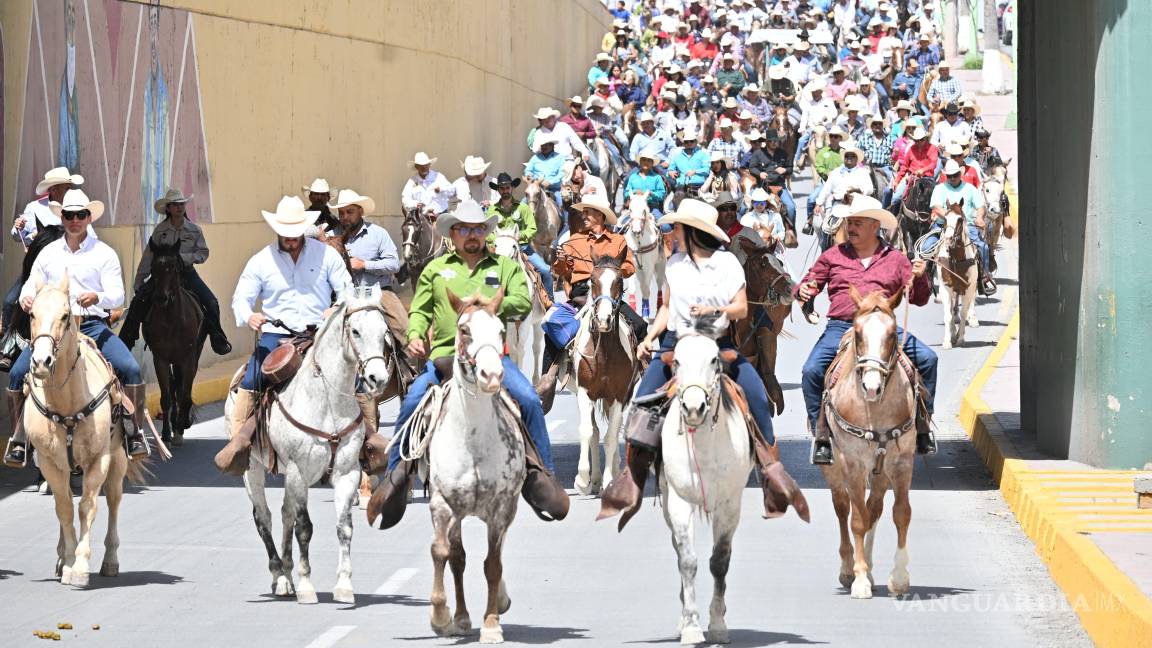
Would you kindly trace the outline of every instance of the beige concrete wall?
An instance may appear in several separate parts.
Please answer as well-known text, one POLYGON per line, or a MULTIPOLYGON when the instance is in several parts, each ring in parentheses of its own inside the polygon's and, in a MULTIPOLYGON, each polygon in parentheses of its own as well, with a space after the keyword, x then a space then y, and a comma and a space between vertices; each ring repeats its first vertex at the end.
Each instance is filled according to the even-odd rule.
MULTIPOLYGON (((408 161, 418 149, 440 158, 437 167, 453 180, 460 175, 459 160, 474 153, 496 162, 491 169, 519 171, 528 154, 524 141, 538 105, 555 105, 584 88, 586 71, 612 18, 597 0, 244 0, 162 0, 160 23, 186 11, 191 21, 191 53, 198 82, 210 191, 196 207, 213 254, 201 273, 223 303, 226 320, 232 320, 228 302, 244 261, 272 238, 260 215, 260 208, 273 209, 281 195, 295 193, 316 175, 375 197, 378 207, 372 218, 394 228, 408 161)), ((6 0, 0 4, 4 60, 4 210, 31 199, 31 187, 16 185, 27 74, 41 73, 35 52, 30 62, 34 1, 41 14, 63 0, 6 0)), ((145 225, 101 227, 99 236, 119 251, 128 281, 135 268, 145 225)), ((147 3, 88 0, 117 21, 119 31, 136 29, 147 3)), ((5 287, 18 269, 20 249, 8 239, 3 262, 5 287)), ((100 80, 105 93, 130 93, 128 74, 100 80)), ((251 338, 236 331, 237 356, 250 348, 251 338)), ((88 167, 82 151, 80 172, 86 175, 104 172, 88 167)), ((123 44, 112 58, 134 56, 123 44)), ((91 24, 91 33, 100 34, 105 25, 91 24)), ((10 226, 12 214, 4 213, 5 231, 10 226)), ((204 365, 216 360, 208 352, 204 365)))

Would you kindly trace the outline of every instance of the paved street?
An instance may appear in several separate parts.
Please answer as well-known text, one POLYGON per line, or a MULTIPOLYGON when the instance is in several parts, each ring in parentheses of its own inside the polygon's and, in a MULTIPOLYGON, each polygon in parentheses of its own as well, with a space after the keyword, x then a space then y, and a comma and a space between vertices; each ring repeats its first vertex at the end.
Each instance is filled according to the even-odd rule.
MULTIPOLYGON (((353 557, 357 605, 334 604, 330 592, 335 580, 336 547, 330 489, 311 490, 313 576, 321 604, 309 607, 271 597, 264 551, 256 535, 240 479, 218 475, 210 461, 225 435, 219 403, 199 408, 197 424, 172 463, 154 466, 150 486, 130 489, 122 508, 120 578, 92 577, 92 590, 77 591, 52 581, 56 527, 51 500, 28 487, 29 475, 0 470, 0 547, 0 592, 4 592, 5 645, 32 645, 32 631, 72 623, 63 640, 81 639, 86 646, 310 646, 451 645, 458 641, 433 637, 428 626, 431 567, 426 499, 417 498, 400 526, 385 533, 370 529, 358 515, 353 557)), ((789 405, 776 424, 785 463, 804 488, 813 508, 811 526, 792 515, 772 522, 759 519, 759 489, 745 490, 744 519, 736 538, 728 597, 728 621, 734 645, 818 644, 839 645, 1088 645, 1087 639, 954 420, 959 396, 1006 324, 1016 301, 1015 244, 1001 252, 1001 291, 995 299, 979 300, 980 329, 970 330, 966 347, 941 353, 938 407, 942 453, 916 465, 910 540, 912 591, 905 600, 890 599, 883 584, 892 565, 894 534, 888 518, 881 522, 876 551, 877 596, 869 601, 852 600, 838 584, 837 530, 829 495, 818 472, 808 465, 799 380, 801 364, 821 328, 794 321, 787 327, 795 339, 782 340, 779 370, 789 405)), ((542 524, 523 505, 506 547, 505 576, 514 605, 503 618, 506 639, 512 643, 597 646, 676 642, 679 574, 660 510, 649 504, 622 535, 613 522, 593 523, 599 502, 576 496, 570 517, 562 523, 542 524)), ((577 450, 575 397, 562 393, 548 419, 563 481, 572 484, 577 450)), ((471 553, 467 583, 474 624, 483 613, 483 525, 474 520, 465 523, 465 545, 471 553)), ((942 305, 912 309, 909 329, 938 349, 942 333, 942 305)), ((704 611, 712 588, 706 567, 708 526, 700 524, 698 534, 702 560, 700 598, 704 611)), ((815 254, 809 236, 789 258, 798 273, 815 254)), ((94 544, 94 564, 99 564, 106 511, 102 507, 94 544)), ((390 402, 381 414, 388 428, 397 407, 390 402)), ((270 490, 272 509, 277 512, 280 490, 270 490)))

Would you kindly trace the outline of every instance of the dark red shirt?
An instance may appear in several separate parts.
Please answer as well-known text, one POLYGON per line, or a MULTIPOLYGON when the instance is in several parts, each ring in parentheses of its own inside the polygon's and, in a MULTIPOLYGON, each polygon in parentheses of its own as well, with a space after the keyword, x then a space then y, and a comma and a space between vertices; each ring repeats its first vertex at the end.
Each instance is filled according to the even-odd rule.
MULTIPOLYGON (((862 296, 879 290, 890 296, 901 291, 913 277, 911 263, 904 253, 883 242, 873 256, 869 266, 865 268, 849 242, 828 249, 821 255, 803 279, 794 289, 794 296, 798 297, 801 286, 811 281, 816 281, 819 291, 827 287, 830 303, 827 315, 828 319, 853 320, 857 307, 850 294, 849 287, 854 285, 862 296)), ((922 306, 927 303, 931 292, 929 278, 926 274, 913 281, 909 299, 913 305, 922 306)))
POLYGON ((557 120, 568 124, 579 137, 586 142, 591 142, 596 136, 597 132, 594 124, 586 115, 578 118, 569 113, 557 120))

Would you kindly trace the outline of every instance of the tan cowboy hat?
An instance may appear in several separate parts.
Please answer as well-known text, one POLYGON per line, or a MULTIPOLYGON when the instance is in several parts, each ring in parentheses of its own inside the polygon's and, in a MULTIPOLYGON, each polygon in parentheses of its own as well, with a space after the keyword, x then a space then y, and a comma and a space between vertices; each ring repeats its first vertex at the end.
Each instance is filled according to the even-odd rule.
POLYGON ((606 197, 595 194, 586 194, 582 197, 580 202, 572 206, 572 209, 577 210, 582 212, 585 209, 594 209, 602 213, 605 217, 605 223, 610 226, 614 226, 617 222, 617 218, 606 197))
POLYGON ((850 154, 856 155, 858 162, 862 160, 863 156, 862 152, 855 143, 856 142, 850 140, 845 142, 841 146, 841 154, 842 158, 850 154))
POLYGON ((372 213, 375 209, 375 203, 373 199, 369 197, 360 195, 355 191, 351 189, 342 189, 338 194, 335 201, 328 207, 333 211, 338 211, 339 209, 353 204, 361 206, 365 213, 372 213))
POLYGON ((316 178, 309 186, 302 186, 302 191, 309 193, 317 193, 321 194, 334 192, 326 179, 322 178, 316 178))
POLYGON ((908 135, 909 138, 915 141, 920 141, 927 137, 927 133, 922 126, 916 125, 908 135))
POLYGON ((306 210, 302 200, 295 196, 284 196, 279 202, 275 212, 262 211, 263 217, 276 234, 288 238, 294 238, 303 236, 307 229, 314 224, 320 212, 306 210))
POLYGON ((883 208, 879 200, 873 197, 859 194, 854 197, 845 217, 850 218, 868 218, 878 221, 883 229, 894 232, 898 226, 898 222, 893 214, 883 208))
POLYGON ((489 216, 480 204, 474 200, 468 199, 460 202, 453 211, 442 213, 436 220, 436 229, 439 234, 444 237, 450 236, 450 230, 456 224, 483 224, 486 228, 486 235, 494 230, 497 224, 498 218, 496 214, 489 216))
POLYGON ((52 202, 49 203, 50 209, 56 216, 62 218, 61 213, 64 211, 77 211, 88 210, 91 214, 91 222, 95 222, 103 215, 105 207, 101 201, 95 201, 89 200, 88 196, 80 189, 70 189, 65 194, 60 203, 52 202))
POLYGON ((171 203, 182 204, 189 201, 194 197, 191 195, 185 197, 179 189, 170 188, 163 197, 154 202, 154 207, 155 211, 160 214, 166 214, 166 206, 171 203))
POLYGON ((974 109, 976 115, 980 115, 981 111, 980 105, 970 97, 966 96, 962 96, 960 99, 960 106, 961 110, 968 108, 974 109))
POLYGON ((910 111, 914 110, 912 103, 908 99, 903 99, 898 102, 895 107, 895 110, 906 110, 910 111))
POLYGON ((79 186, 84 183, 84 178, 78 174, 70 174, 68 167, 57 167, 46 172, 43 178, 36 187, 35 194, 44 194, 50 187, 62 184, 69 184, 79 186))
POLYGON ((469 176, 476 176, 484 174, 491 164, 483 159, 482 156, 467 156, 464 161, 460 163, 465 174, 469 176))
POLYGON ((960 143, 956 142, 952 142, 945 147, 945 153, 947 156, 964 155, 964 147, 960 143))
POLYGON ((881 116, 877 115, 872 115, 867 119, 867 123, 870 127, 874 123, 880 123, 882 126, 885 122, 885 119, 881 116))
POLYGON ((702 201, 690 198, 683 199, 675 212, 668 213, 657 221, 660 225, 677 223, 700 230, 715 237, 725 243, 730 243, 730 238, 717 224, 718 212, 714 207, 702 201))
POLYGON ((733 97, 728 97, 723 101, 722 107, 726 109, 737 108, 739 105, 738 101, 733 97))
POLYGON ((416 166, 431 165, 437 162, 438 158, 428 156, 425 152, 421 151, 421 152, 416 153, 413 160, 407 164, 412 167, 416 166))
POLYGON ((794 45, 793 50, 801 52, 806 52, 810 50, 810 43, 807 41, 800 41, 794 45))

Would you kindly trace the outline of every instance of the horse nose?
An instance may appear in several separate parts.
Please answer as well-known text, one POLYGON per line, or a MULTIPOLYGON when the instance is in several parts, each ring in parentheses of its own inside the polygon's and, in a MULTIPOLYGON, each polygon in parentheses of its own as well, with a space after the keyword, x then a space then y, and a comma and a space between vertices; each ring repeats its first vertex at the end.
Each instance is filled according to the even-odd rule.
POLYGON ((501 385, 503 374, 502 367, 495 370, 484 369, 484 368, 479 369, 477 375, 482 389, 487 393, 494 393, 501 385))

